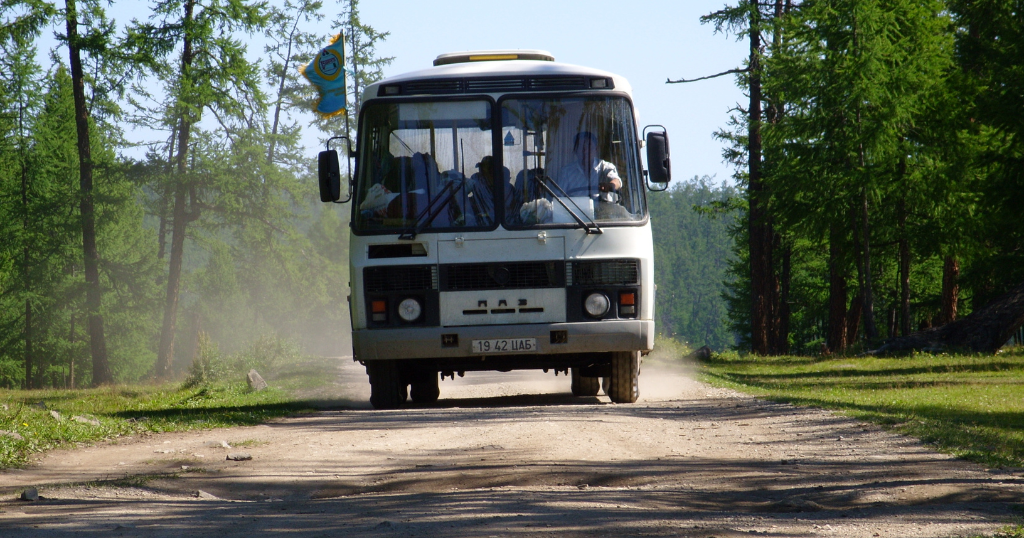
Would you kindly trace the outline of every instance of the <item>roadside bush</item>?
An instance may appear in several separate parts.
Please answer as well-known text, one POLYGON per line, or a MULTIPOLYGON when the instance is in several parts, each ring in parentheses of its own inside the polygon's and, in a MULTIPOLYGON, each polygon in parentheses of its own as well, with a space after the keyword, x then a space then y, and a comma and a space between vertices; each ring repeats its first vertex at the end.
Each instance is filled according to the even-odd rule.
POLYGON ((24 376, 24 366, 17 361, 0 359, 0 388, 13 389, 21 386, 24 376))
POLYGON ((216 343, 212 342, 207 332, 200 332, 197 336, 197 352, 194 358, 183 386, 189 388, 205 385, 222 377, 226 372, 223 358, 216 343))
POLYGON ((656 335, 654 349, 645 360, 656 362, 680 362, 692 352, 692 348, 687 343, 671 337, 656 335))
POLYGON ((243 379, 250 369, 255 369, 265 377, 274 375, 283 367, 300 361, 303 356, 298 346, 292 342, 272 335, 265 335, 252 342, 237 353, 229 356, 222 355, 217 346, 204 331, 198 334, 197 354, 190 367, 188 375, 184 383, 184 388, 191 388, 231 379, 243 379))
POLYGON ((251 369, 255 369, 263 375, 273 374, 282 366, 296 362, 302 358, 302 354, 298 346, 289 340, 270 335, 264 335, 251 343, 232 357, 231 361, 234 372, 245 374, 251 369))

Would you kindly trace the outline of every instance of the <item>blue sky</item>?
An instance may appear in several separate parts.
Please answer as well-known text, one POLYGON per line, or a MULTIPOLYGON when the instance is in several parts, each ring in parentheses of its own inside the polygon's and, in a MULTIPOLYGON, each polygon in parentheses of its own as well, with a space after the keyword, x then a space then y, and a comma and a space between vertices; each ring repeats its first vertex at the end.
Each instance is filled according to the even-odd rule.
POLYGON ((708 175, 732 183, 732 167, 721 159, 723 144, 713 139, 713 132, 727 125, 729 110, 746 99, 731 76, 686 84, 665 84, 666 79, 691 78, 713 74, 741 66, 747 52, 746 42, 737 42, 734 35, 714 34, 713 25, 700 25, 699 17, 725 6, 723 1, 636 0, 632 1, 589 0, 585 1, 535 0, 492 1, 482 0, 446 0, 438 2, 403 0, 362 0, 359 5, 362 21, 380 31, 391 31, 389 38, 378 48, 379 55, 396 57, 385 71, 386 76, 429 67, 437 54, 467 50, 539 48, 551 52, 557 61, 603 69, 625 76, 632 85, 641 125, 662 124, 670 134, 674 179, 708 175))
MULTIPOLYGON (((636 0, 632 1, 490 0, 361 0, 359 8, 364 23, 391 34, 377 49, 380 56, 395 56, 394 62, 384 70, 386 76, 429 67, 436 56, 446 52, 495 49, 540 49, 550 51, 558 61, 602 69, 627 77, 634 89, 634 103, 640 115, 640 125, 663 124, 670 134, 674 179, 684 179, 707 175, 732 184, 732 167, 721 159, 723 144, 713 139, 713 133, 727 124, 730 109, 746 99, 731 76, 687 84, 665 84, 666 79, 691 78, 713 74, 741 66, 747 52, 746 42, 737 42, 734 35, 715 34, 712 26, 699 24, 699 17, 724 6, 721 0, 636 0)), ((149 3, 118 0, 107 12, 124 25, 133 17, 145 19, 149 14, 149 3)), ((333 2, 325 1, 325 20, 317 31, 325 35, 338 31, 328 25, 339 9, 333 2)), ((306 138, 311 160, 318 149, 318 133, 312 131, 306 138)), ((254 57, 262 55, 262 40, 257 35, 247 39, 254 57)), ((47 38, 40 56, 55 43, 47 38)), ((68 53, 63 49, 57 52, 63 61, 68 53)), ((305 123, 300 113, 294 117, 305 123)))

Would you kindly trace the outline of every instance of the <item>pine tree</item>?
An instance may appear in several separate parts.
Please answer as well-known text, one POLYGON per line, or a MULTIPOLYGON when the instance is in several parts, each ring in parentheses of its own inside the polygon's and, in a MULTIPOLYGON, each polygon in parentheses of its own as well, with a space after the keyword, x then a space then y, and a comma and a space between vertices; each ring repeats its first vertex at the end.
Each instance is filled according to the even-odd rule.
POLYGON ((82 45, 100 51, 106 46, 102 35, 79 36, 78 28, 79 20, 75 0, 65 0, 66 39, 69 55, 74 100, 79 169, 80 211, 85 277, 87 289, 86 308, 93 370, 92 381, 96 385, 113 383, 113 378, 108 364, 107 347, 103 319, 101 312, 102 296, 99 273, 99 254, 97 249, 93 173, 94 165, 91 152, 89 113, 86 102, 84 74, 81 55, 82 45))
POLYGON ((205 110, 210 110, 218 121, 237 120, 244 124, 265 111, 264 102, 256 65, 247 59, 245 45, 231 34, 236 31, 257 31, 264 27, 268 19, 262 5, 239 0, 163 0, 154 5, 154 18, 160 19, 158 24, 139 24, 134 31, 140 42, 147 42, 154 57, 165 58, 178 51, 180 55, 173 70, 167 69, 161 73, 172 99, 168 120, 177 136, 174 160, 174 172, 170 178, 167 191, 171 201, 171 242, 165 304, 155 373, 159 378, 168 376, 174 352, 185 241, 188 225, 199 218, 202 207, 202 186, 190 171, 190 153, 193 143, 192 135, 205 110))
POLYGON ((778 148, 780 159, 770 180, 773 195, 779 197, 780 217, 793 229, 829 243, 831 283, 829 347, 838 352, 849 342, 862 319, 866 338, 878 337, 874 321, 874 238, 884 235, 890 224, 882 220, 895 198, 909 190, 897 181, 901 155, 912 147, 902 142, 913 135, 932 87, 942 81, 948 55, 940 3, 862 0, 836 1, 804 1, 786 17, 785 40, 772 56, 766 78, 767 90, 782 97, 789 109, 776 125, 766 127, 766 144, 778 148), (857 276, 857 307, 845 313, 846 281, 851 262, 857 276))
MULTIPOLYGON (((20 362, 24 373, 19 377, 24 388, 33 388, 36 355, 34 351, 35 331, 33 316, 36 308, 34 290, 33 269, 37 264, 32 247, 35 231, 33 211, 37 200, 31 163, 33 120, 40 111, 42 88, 34 41, 53 11, 44 6, 34 9, 20 10, 21 6, 4 4, 0 8, 4 23, 0 25, 0 84, 1 124, 4 129, 3 144, 0 149, 4 165, 0 169, 0 227, 5 239, 0 247, 0 299, 3 312, 0 322, 0 349, 4 349, 5 360, 20 362), (16 348, 21 350, 20 358, 10 355, 16 348)), ((4 368, 10 374, 4 383, 13 385, 13 368, 4 368)))

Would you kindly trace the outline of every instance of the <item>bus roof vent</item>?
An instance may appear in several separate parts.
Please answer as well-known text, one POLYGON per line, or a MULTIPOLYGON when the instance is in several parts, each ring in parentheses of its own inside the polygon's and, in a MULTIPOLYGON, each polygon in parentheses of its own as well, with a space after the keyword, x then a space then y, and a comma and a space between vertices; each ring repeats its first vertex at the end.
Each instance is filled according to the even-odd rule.
POLYGON ((466 88, 468 92, 490 92, 513 91, 523 90, 527 83, 527 79, 520 77, 515 78, 494 78, 472 79, 466 81, 466 88))
POLYGON ((410 94, 434 94, 457 93, 462 93, 464 89, 462 81, 450 79, 429 79, 427 80, 413 81, 405 84, 403 93, 410 94))
POLYGON ((470 51, 441 54, 434 60, 433 65, 437 66, 460 63, 464 63, 484 61, 496 61, 517 60, 554 61, 554 57, 549 52, 541 50, 490 50, 488 51, 470 51))
POLYGON ((582 76, 552 76, 550 77, 534 77, 529 80, 529 88, 532 90, 568 90, 587 89, 586 79, 582 76))

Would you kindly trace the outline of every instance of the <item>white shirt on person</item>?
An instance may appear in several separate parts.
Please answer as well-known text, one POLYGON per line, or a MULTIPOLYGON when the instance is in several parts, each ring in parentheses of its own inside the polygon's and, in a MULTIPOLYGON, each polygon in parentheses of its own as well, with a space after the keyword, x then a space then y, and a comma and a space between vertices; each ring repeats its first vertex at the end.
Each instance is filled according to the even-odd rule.
POLYGON ((559 175, 555 180, 569 196, 588 196, 596 199, 600 194, 599 184, 609 182, 616 179, 620 181, 615 165, 606 161, 594 158, 589 169, 584 168, 577 159, 562 167, 559 175))

